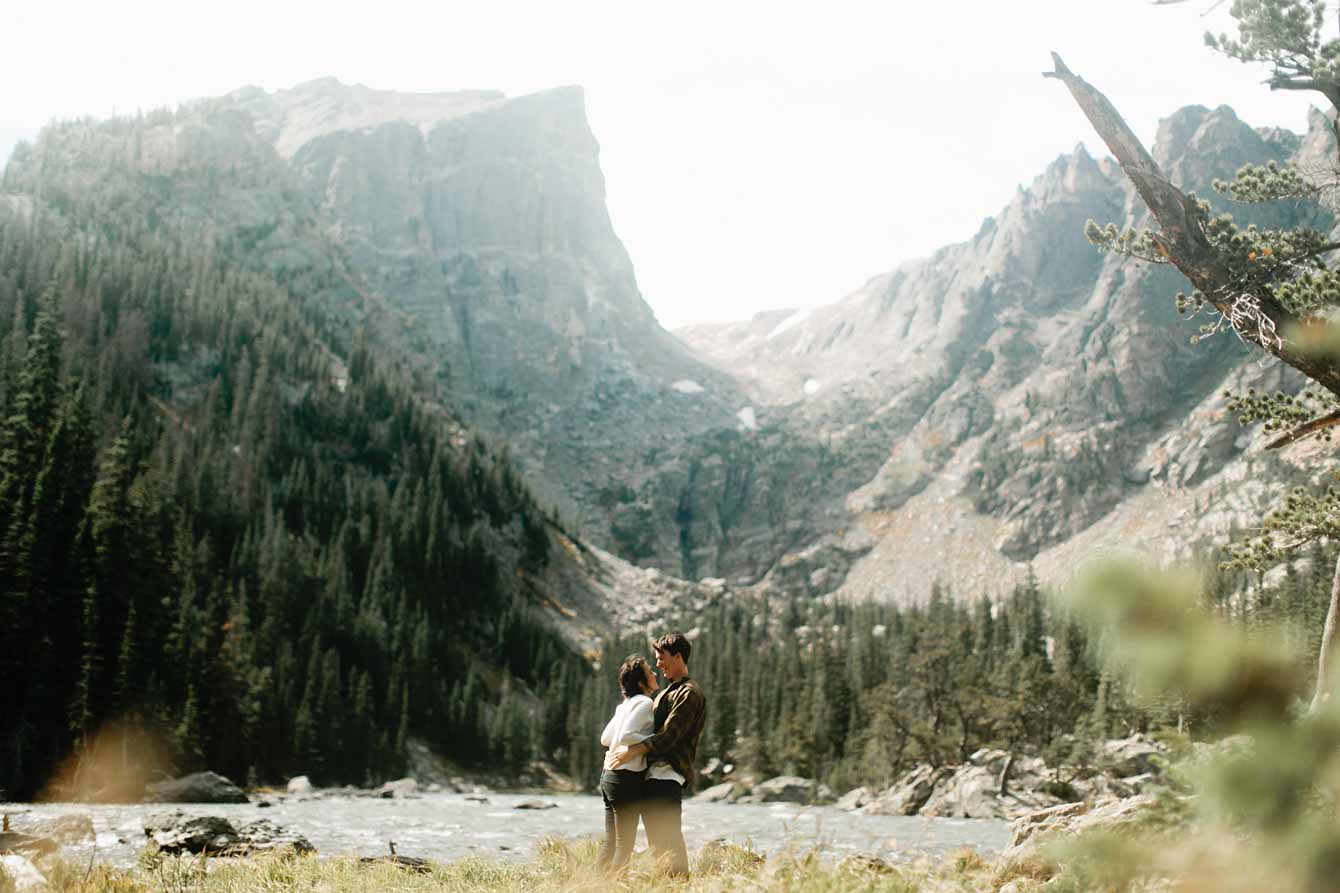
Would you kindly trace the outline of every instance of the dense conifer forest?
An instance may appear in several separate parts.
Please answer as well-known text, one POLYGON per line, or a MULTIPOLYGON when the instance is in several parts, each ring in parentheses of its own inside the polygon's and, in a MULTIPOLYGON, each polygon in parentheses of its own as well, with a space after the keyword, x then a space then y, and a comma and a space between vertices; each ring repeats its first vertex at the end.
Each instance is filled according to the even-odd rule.
MULTIPOLYGON (((520 685, 559 712, 565 706, 547 693, 552 667, 579 660, 500 580, 548 560, 547 521, 507 459, 457 427, 410 371, 384 359, 358 326, 365 298, 317 233, 269 147, 238 140, 229 121, 206 108, 96 124, 77 122, 51 127, 34 147, 20 147, 5 173, 0 231, 0 611, 0 787, 8 797, 33 797, 58 764, 111 720, 165 740, 175 768, 209 767, 243 781, 307 771, 324 781, 377 779, 401 772, 404 741, 411 733, 464 762, 484 756, 499 694, 520 685), (187 131, 171 159, 152 158, 143 143, 166 127, 187 131)), ((76 779, 115 796, 116 780, 76 779)))

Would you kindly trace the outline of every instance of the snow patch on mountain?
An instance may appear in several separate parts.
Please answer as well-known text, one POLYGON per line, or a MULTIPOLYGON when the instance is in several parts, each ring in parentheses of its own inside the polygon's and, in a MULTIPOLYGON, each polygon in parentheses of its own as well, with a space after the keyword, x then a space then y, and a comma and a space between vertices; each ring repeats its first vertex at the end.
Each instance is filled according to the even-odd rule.
POLYGON ((774 327, 767 335, 765 340, 771 340, 781 335, 804 322, 811 314, 812 310, 799 310, 787 317, 774 327))

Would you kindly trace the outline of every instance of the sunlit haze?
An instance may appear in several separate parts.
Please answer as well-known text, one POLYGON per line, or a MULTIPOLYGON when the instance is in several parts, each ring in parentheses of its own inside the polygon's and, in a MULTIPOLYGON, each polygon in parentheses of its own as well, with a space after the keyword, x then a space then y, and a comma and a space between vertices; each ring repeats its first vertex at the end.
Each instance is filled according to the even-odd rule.
POLYGON ((1143 0, 1031 0, 1023 2, 765 4, 764 3, 497 2, 469 4, 380 3, 349 12, 328 4, 242 2, 208 7, 173 3, 19 5, 6 15, 10 38, 0 59, 0 159, 49 119, 134 112, 256 84, 274 90, 326 75, 382 89, 425 91, 489 88, 516 95, 571 83, 585 87, 590 123, 599 141, 613 223, 632 256, 641 289, 664 325, 743 318, 761 309, 831 303, 871 276, 971 234, 1056 157, 1083 141, 1098 155, 1096 138, 1062 86, 1039 77, 1056 49, 1075 71, 1106 92, 1142 137, 1152 138, 1158 119, 1187 104, 1230 104, 1249 124, 1304 128, 1308 96, 1272 93, 1261 84, 1263 71, 1220 58, 1201 45, 1202 31, 1228 27, 1227 4, 1204 16, 1212 0, 1156 8, 1143 0))

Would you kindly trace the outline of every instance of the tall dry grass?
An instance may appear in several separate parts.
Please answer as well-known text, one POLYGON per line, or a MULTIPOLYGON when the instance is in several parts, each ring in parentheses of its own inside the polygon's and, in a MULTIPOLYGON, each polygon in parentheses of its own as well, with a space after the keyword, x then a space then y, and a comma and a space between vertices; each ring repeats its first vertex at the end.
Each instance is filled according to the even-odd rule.
POLYGON ((46 867, 52 893, 321 893, 468 893, 523 890, 527 893, 574 893, 597 890, 607 893, 643 893, 666 890, 700 893, 747 891, 806 893, 853 891, 885 893, 996 891, 1013 879, 1017 893, 1038 890, 1053 870, 1033 864, 993 863, 966 849, 939 861, 895 866, 877 860, 856 858, 835 862, 812 851, 765 858, 747 848, 721 844, 710 845, 698 853, 689 879, 672 878, 647 854, 638 854, 624 873, 614 878, 597 871, 595 840, 545 839, 533 860, 516 863, 475 856, 437 865, 422 873, 387 863, 366 864, 353 857, 320 858, 273 855, 246 859, 146 858, 135 869, 123 870, 58 861, 46 867))

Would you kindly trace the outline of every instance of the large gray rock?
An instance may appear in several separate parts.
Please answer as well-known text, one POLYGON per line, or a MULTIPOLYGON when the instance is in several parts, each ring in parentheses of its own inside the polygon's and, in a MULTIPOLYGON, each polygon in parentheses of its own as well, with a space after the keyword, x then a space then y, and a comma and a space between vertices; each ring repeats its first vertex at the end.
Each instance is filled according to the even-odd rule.
POLYGON ((966 818, 1006 818, 1007 806, 999 795, 999 774, 988 767, 968 765, 962 768, 938 787, 919 811, 921 815, 966 818))
POLYGON ((144 831, 150 842, 164 852, 175 854, 185 852, 195 854, 203 852, 222 853, 237 841, 236 829, 227 819, 215 816, 188 816, 179 811, 172 813, 161 813, 148 816, 144 823, 144 831))
POLYGON ((373 796, 389 799, 398 799, 411 798, 417 796, 419 792, 418 782, 413 778, 402 778, 385 783, 380 787, 371 792, 373 796))
POLYGON ((169 803, 245 803, 249 801, 245 793, 229 779, 211 771, 194 773, 178 779, 147 785, 144 802, 169 803))
POLYGON ((749 793, 739 798, 737 802, 748 803, 786 802, 793 803, 812 803, 819 797, 819 788, 813 780, 795 776, 778 776, 759 783, 752 788, 749 793))
POLYGON ((691 798, 693 802, 705 802, 709 803, 722 802, 734 802, 743 794, 744 790, 741 786, 731 782, 724 782, 707 788, 699 792, 691 798))
POLYGON ((1105 800, 1092 805, 1084 802, 1063 804, 1025 814, 1014 820, 1011 826, 1011 840, 1010 849, 1015 850, 1032 845, 1042 838, 1053 834, 1070 836, 1097 828, 1118 832, 1138 822, 1142 814, 1155 800, 1150 794, 1135 797, 1105 800))
POLYGON ((303 836, 279 826, 267 819, 259 819, 242 825, 237 828, 238 843, 234 846, 233 853, 241 855, 251 855, 278 851, 305 854, 316 852, 315 847, 303 836))
POLYGON ((953 775, 953 769, 946 767, 935 768, 928 765, 922 765, 913 770, 862 808, 863 812, 874 815, 916 815, 932 796, 938 787, 953 775))
POLYGON ((873 801, 875 796, 874 792, 865 787, 858 787, 848 792, 836 800, 834 806, 839 809, 848 810, 854 810, 865 806, 873 801))
POLYGON ((223 856, 246 856, 269 852, 286 851, 301 854, 316 852, 307 838, 284 829, 267 819, 261 819, 236 827, 225 818, 214 816, 190 816, 178 811, 152 815, 145 819, 144 830, 152 845, 165 853, 174 854, 188 853, 195 854, 205 853, 223 856))
POLYGON ((916 768, 862 811, 874 814, 910 815, 915 814, 962 818, 1010 818, 1057 802, 1059 798, 1047 791, 1045 766, 1039 758, 1010 758, 1010 754, 1001 750, 982 749, 972 754, 968 762, 958 767, 942 767, 938 769, 925 765, 916 768))

